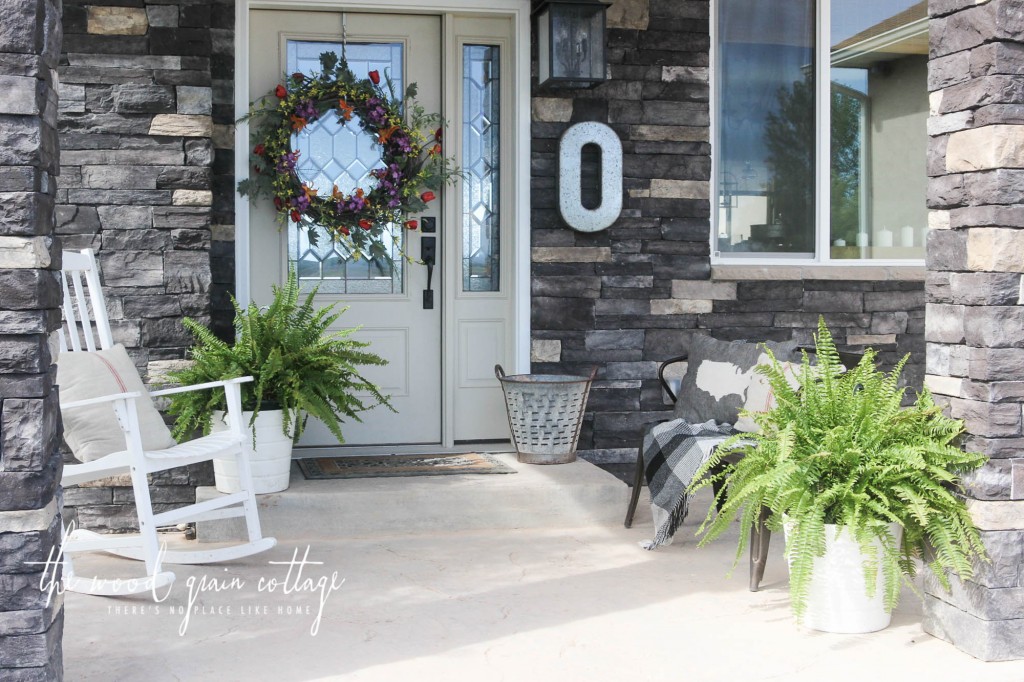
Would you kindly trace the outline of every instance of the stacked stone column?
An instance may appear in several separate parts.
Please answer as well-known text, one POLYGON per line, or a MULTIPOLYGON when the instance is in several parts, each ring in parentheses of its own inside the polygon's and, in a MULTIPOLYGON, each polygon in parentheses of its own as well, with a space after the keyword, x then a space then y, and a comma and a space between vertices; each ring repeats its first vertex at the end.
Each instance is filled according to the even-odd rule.
POLYGON ((60 539, 59 488, 61 461, 58 452, 60 425, 50 337, 59 324, 60 287, 53 271, 60 268, 59 244, 53 239, 55 178, 59 170, 57 124, 56 72, 61 44, 60 0, 0 0, 0 210, 0 679, 9 682, 61 679, 62 598, 40 590, 46 561, 60 539))
POLYGON ((929 193, 930 223, 926 315, 927 383, 954 415, 965 420, 968 433, 965 446, 991 456, 990 462, 968 482, 970 505, 993 563, 981 567, 972 582, 957 583, 950 595, 928 580, 925 629, 986 661, 1024 658, 1024 426, 1024 308, 1021 304, 1021 283, 1024 266, 1024 16, 1018 0, 992 0, 982 5, 954 0, 930 0, 931 24, 929 80, 932 114, 929 123, 929 193))
MULTIPOLYGON (((60 72, 61 187, 57 194, 57 232, 68 250, 90 247, 97 250, 114 341, 123 344, 148 383, 160 383, 169 371, 179 368, 192 339, 181 322, 187 316, 205 324, 210 322, 211 298, 216 297, 219 311, 230 310, 227 292, 234 273, 222 255, 231 249, 232 215, 223 210, 234 201, 233 181, 219 181, 221 197, 215 202, 213 189, 215 161, 220 175, 233 164, 230 152, 215 152, 214 138, 231 140, 231 63, 224 56, 233 49, 230 23, 235 6, 227 1, 189 0, 63 0, 64 41, 60 72), (217 95, 212 80, 213 37, 210 25, 217 22, 217 95), (220 271, 215 276, 210 265, 215 251, 220 271), (216 202, 219 226, 210 225, 216 202)), ((137 523, 130 483, 126 476, 87 483, 65 490, 65 520, 98 532, 135 530, 137 523)), ((195 501, 195 486, 212 484, 212 466, 204 464, 152 477, 154 507, 159 511, 195 501)), ((221 315, 220 331, 230 336, 230 315, 221 315)))

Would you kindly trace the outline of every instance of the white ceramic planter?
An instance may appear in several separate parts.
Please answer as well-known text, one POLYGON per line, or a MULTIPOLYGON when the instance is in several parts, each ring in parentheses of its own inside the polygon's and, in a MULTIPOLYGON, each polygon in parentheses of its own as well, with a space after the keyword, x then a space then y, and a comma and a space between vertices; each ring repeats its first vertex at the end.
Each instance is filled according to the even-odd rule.
MULTIPOLYGON (((262 494, 283 491, 289 487, 292 449, 292 438, 283 433, 283 410, 261 410, 254 425, 256 447, 254 451, 251 438, 246 438, 243 445, 249 457, 255 494, 262 494)), ((240 490, 237 463, 234 457, 213 459, 217 491, 224 493, 234 493, 240 490)), ((223 413, 214 413, 213 431, 227 430, 228 426, 223 413)), ((252 417, 252 412, 243 412, 243 429, 248 431, 248 424, 252 417)))
MULTIPOLYGON (((815 560, 803 623, 806 627, 824 632, 848 634, 873 632, 886 628, 891 620, 891 613, 885 611, 883 600, 883 575, 880 565, 876 578, 876 589, 873 597, 867 597, 863 567, 864 558, 856 540, 846 531, 839 533, 841 526, 825 525, 826 547, 825 554, 815 560)), ((898 543, 902 536, 902 528, 897 524, 890 524, 889 531, 898 543)), ((882 549, 880 541, 875 542, 880 557, 882 549)), ((788 542, 789 524, 784 524, 788 542)))

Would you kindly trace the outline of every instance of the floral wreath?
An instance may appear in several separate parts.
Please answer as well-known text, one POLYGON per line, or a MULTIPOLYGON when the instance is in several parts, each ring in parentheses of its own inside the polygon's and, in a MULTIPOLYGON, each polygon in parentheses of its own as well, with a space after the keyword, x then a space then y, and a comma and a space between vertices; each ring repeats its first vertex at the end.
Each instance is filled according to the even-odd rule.
POLYGON ((259 100, 261 106, 254 105, 244 120, 254 119, 258 122, 252 137, 255 143, 251 151, 252 177, 239 183, 238 190, 244 196, 272 198, 279 222, 307 229, 311 244, 317 244, 316 227, 323 227, 333 240, 344 243, 354 257, 391 259, 390 248, 384 241, 394 223, 411 230, 418 229, 418 220, 409 217, 424 210, 442 186, 460 174, 442 154, 441 140, 444 122, 438 114, 429 114, 415 102, 416 84, 410 84, 403 98, 396 97, 390 77, 385 73, 383 87, 379 71, 370 71, 368 79, 357 79, 345 61, 329 51, 320 55, 322 73, 309 76, 296 72, 259 100), (374 187, 345 193, 335 185, 329 196, 321 196, 317 189, 300 180, 296 168, 300 151, 291 149, 291 138, 324 116, 334 114, 342 125, 354 125, 373 136, 381 154, 382 166, 369 172, 376 180, 374 187))

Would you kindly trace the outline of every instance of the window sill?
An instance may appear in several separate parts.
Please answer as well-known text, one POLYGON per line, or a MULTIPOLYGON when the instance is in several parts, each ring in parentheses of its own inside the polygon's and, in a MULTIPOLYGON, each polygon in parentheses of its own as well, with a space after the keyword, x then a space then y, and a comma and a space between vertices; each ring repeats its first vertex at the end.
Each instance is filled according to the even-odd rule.
POLYGON ((750 265, 724 264, 711 266, 711 281, 800 280, 813 279, 817 280, 872 281, 924 281, 927 271, 925 265, 788 265, 750 265))

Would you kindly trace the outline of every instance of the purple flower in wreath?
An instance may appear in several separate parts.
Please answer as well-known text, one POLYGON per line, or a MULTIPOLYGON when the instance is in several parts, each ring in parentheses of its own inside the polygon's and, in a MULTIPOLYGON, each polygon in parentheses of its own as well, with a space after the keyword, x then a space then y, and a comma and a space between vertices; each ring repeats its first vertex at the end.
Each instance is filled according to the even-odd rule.
POLYGON ((366 100, 366 110, 367 118, 374 124, 379 126, 384 123, 386 114, 385 110, 380 99, 376 97, 371 97, 366 100))
POLYGON ((402 153, 407 154, 411 152, 412 150, 409 138, 405 133, 397 133, 391 137, 391 143, 393 148, 402 153))
POLYGON ((292 151, 294 152, 285 153, 280 157, 276 166, 276 170, 280 173, 284 173, 293 171, 297 162, 299 155, 299 151, 292 151))
POLYGON ((299 194, 293 201, 293 206, 300 211, 304 212, 308 210, 310 206, 310 202, 308 197, 304 194, 299 194))
POLYGON ((315 103, 310 98, 301 102, 296 108, 296 115, 297 115, 303 118, 308 122, 314 122, 319 116, 315 103))
POLYGON ((353 195, 348 202, 346 207, 349 211, 357 213, 362 211, 365 207, 367 202, 363 196, 353 195))

